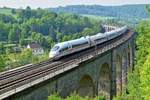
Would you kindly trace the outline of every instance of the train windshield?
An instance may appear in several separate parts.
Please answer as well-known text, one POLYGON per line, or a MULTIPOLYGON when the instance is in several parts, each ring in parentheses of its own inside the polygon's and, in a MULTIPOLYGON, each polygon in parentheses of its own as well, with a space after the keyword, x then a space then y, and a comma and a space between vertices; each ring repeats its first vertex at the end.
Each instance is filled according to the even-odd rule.
POLYGON ((54 46, 52 49, 52 51, 55 51, 59 49, 59 46, 54 46))

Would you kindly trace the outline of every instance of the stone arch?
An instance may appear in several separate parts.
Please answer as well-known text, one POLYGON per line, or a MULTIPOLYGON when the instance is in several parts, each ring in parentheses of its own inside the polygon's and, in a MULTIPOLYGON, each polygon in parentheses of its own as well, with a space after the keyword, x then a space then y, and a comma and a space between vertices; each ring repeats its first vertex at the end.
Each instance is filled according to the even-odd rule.
POLYGON ((122 91, 122 59, 118 54, 116 57, 116 93, 117 95, 121 95, 122 91))
POLYGON ((100 69, 100 74, 98 88, 98 95, 101 95, 105 97, 106 99, 110 99, 110 95, 111 93, 110 92, 111 88, 110 84, 111 86, 110 81, 111 83, 110 74, 109 64, 108 63, 104 63, 104 65, 103 63, 100 69))
POLYGON ((90 96, 90 97, 94 96, 95 92, 94 94, 94 88, 95 90, 93 80, 89 75, 85 75, 80 79, 79 83, 78 94, 81 96, 90 96))

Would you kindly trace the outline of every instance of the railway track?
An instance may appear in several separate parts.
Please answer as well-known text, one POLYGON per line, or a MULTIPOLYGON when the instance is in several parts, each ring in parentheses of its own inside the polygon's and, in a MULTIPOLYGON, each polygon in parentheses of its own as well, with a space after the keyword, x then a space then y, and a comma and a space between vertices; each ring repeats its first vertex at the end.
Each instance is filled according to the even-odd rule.
POLYGON ((117 44, 118 43, 119 45, 119 40, 122 41, 125 39, 123 38, 131 37, 127 35, 131 35, 130 31, 127 31, 126 34, 120 36, 110 41, 108 41, 99 45, 96 47, 95 46, 88 49, 84 50, 84 52, 79 52, 74 55, 75 54, 70 55, 65 58, 60 59, 59 61, 54 61, 54 63, 51 59, 37 64, 27 66, 20 69, 14 70, 9 72, 3 73, 0 74, 0 95, 12 89, 14 89, 22 85, 26 84, 39 78, 49 74, 53 72, 57 71, 72 64, 77 63, 78 63, 80 59, 84 59, 84 57, 86 57, 91 53, 92 55, 96 54, 97 51, 101 50, 102 52, 105 48, 104 47, 108 45, 108 46, 112 44, 113 45, 117 44), (96 48, 96 52, 95 49, 95 47, 96 48))
MULTIPOLYGON (((4 83, 2 87, 0 87, 0 92, 1 94, 3 90, 4 93, 5 91, 10 89, 14 87, 15 86, 19 86, 19 84, 23 84, 29 81, 30 81, 30 79, 34 77, 35 79, 42 75, 42 76, 47 74, 51 72, 54 72, 56 69, 61 67, 62 65, 62 63, 58 63, 60 64, 57 63, 53 64, 52 64, 50 68, 49 65, 43 66, 43 68, 37 69, 32 72, 32 75, 31 72, 27 73, 25 73, 27 74, 21 77, 19 77, 15 80, 13 80, 9 82, 6 83, 8 84, 4 83), (55 65, 57 64, 57 66, 55 65)), ((63 63, 63 66, 67 64, 71 64, 69 63, 74 61, 72 60, 70 61, 69 61, 65 63, 63 63)))
POLYGON ((39 67, 41 67, 41 65, 46 64, 49 62, 49 63, 53 61, 50 59, 45 61, 44 61, 40 63, 36 64, 33 65, 33 64, 26 65, 22 68, 20 68, 16 70, 9 71, 0 73, 0 81, 8 78, 13 76, 21 74, 21 73, 29 71, 39 67))

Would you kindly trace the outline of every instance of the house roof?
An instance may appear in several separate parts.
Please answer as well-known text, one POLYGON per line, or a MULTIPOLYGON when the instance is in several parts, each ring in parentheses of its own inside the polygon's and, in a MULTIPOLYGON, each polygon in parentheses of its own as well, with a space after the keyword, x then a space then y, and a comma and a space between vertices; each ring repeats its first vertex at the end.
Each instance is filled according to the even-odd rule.
POLYGON ((37 43, 31 43, 29 44, 28 44, 30 48, 34 49, 37 48, 43 48, 37 43))

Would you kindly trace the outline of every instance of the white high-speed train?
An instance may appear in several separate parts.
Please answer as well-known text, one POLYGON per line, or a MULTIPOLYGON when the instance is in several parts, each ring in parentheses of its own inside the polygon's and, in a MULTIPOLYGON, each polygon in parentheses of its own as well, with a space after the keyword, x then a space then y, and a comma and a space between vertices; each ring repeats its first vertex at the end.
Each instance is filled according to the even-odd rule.
POLYGON ((49 58, 53 58, 57 59, 70 54, 86 49, 92 46, 94 46, 102 43, 109 40, 114 38, 124 33, 125 33, 126 29, 127 31, 127 26, 126 26, 119 28, 115 30, 113 30, 109 32, 101 33, 95 34, 97 35, 82 37, 78 39, 68 41, 56 44, 51 50, 49 54, 49 58))

